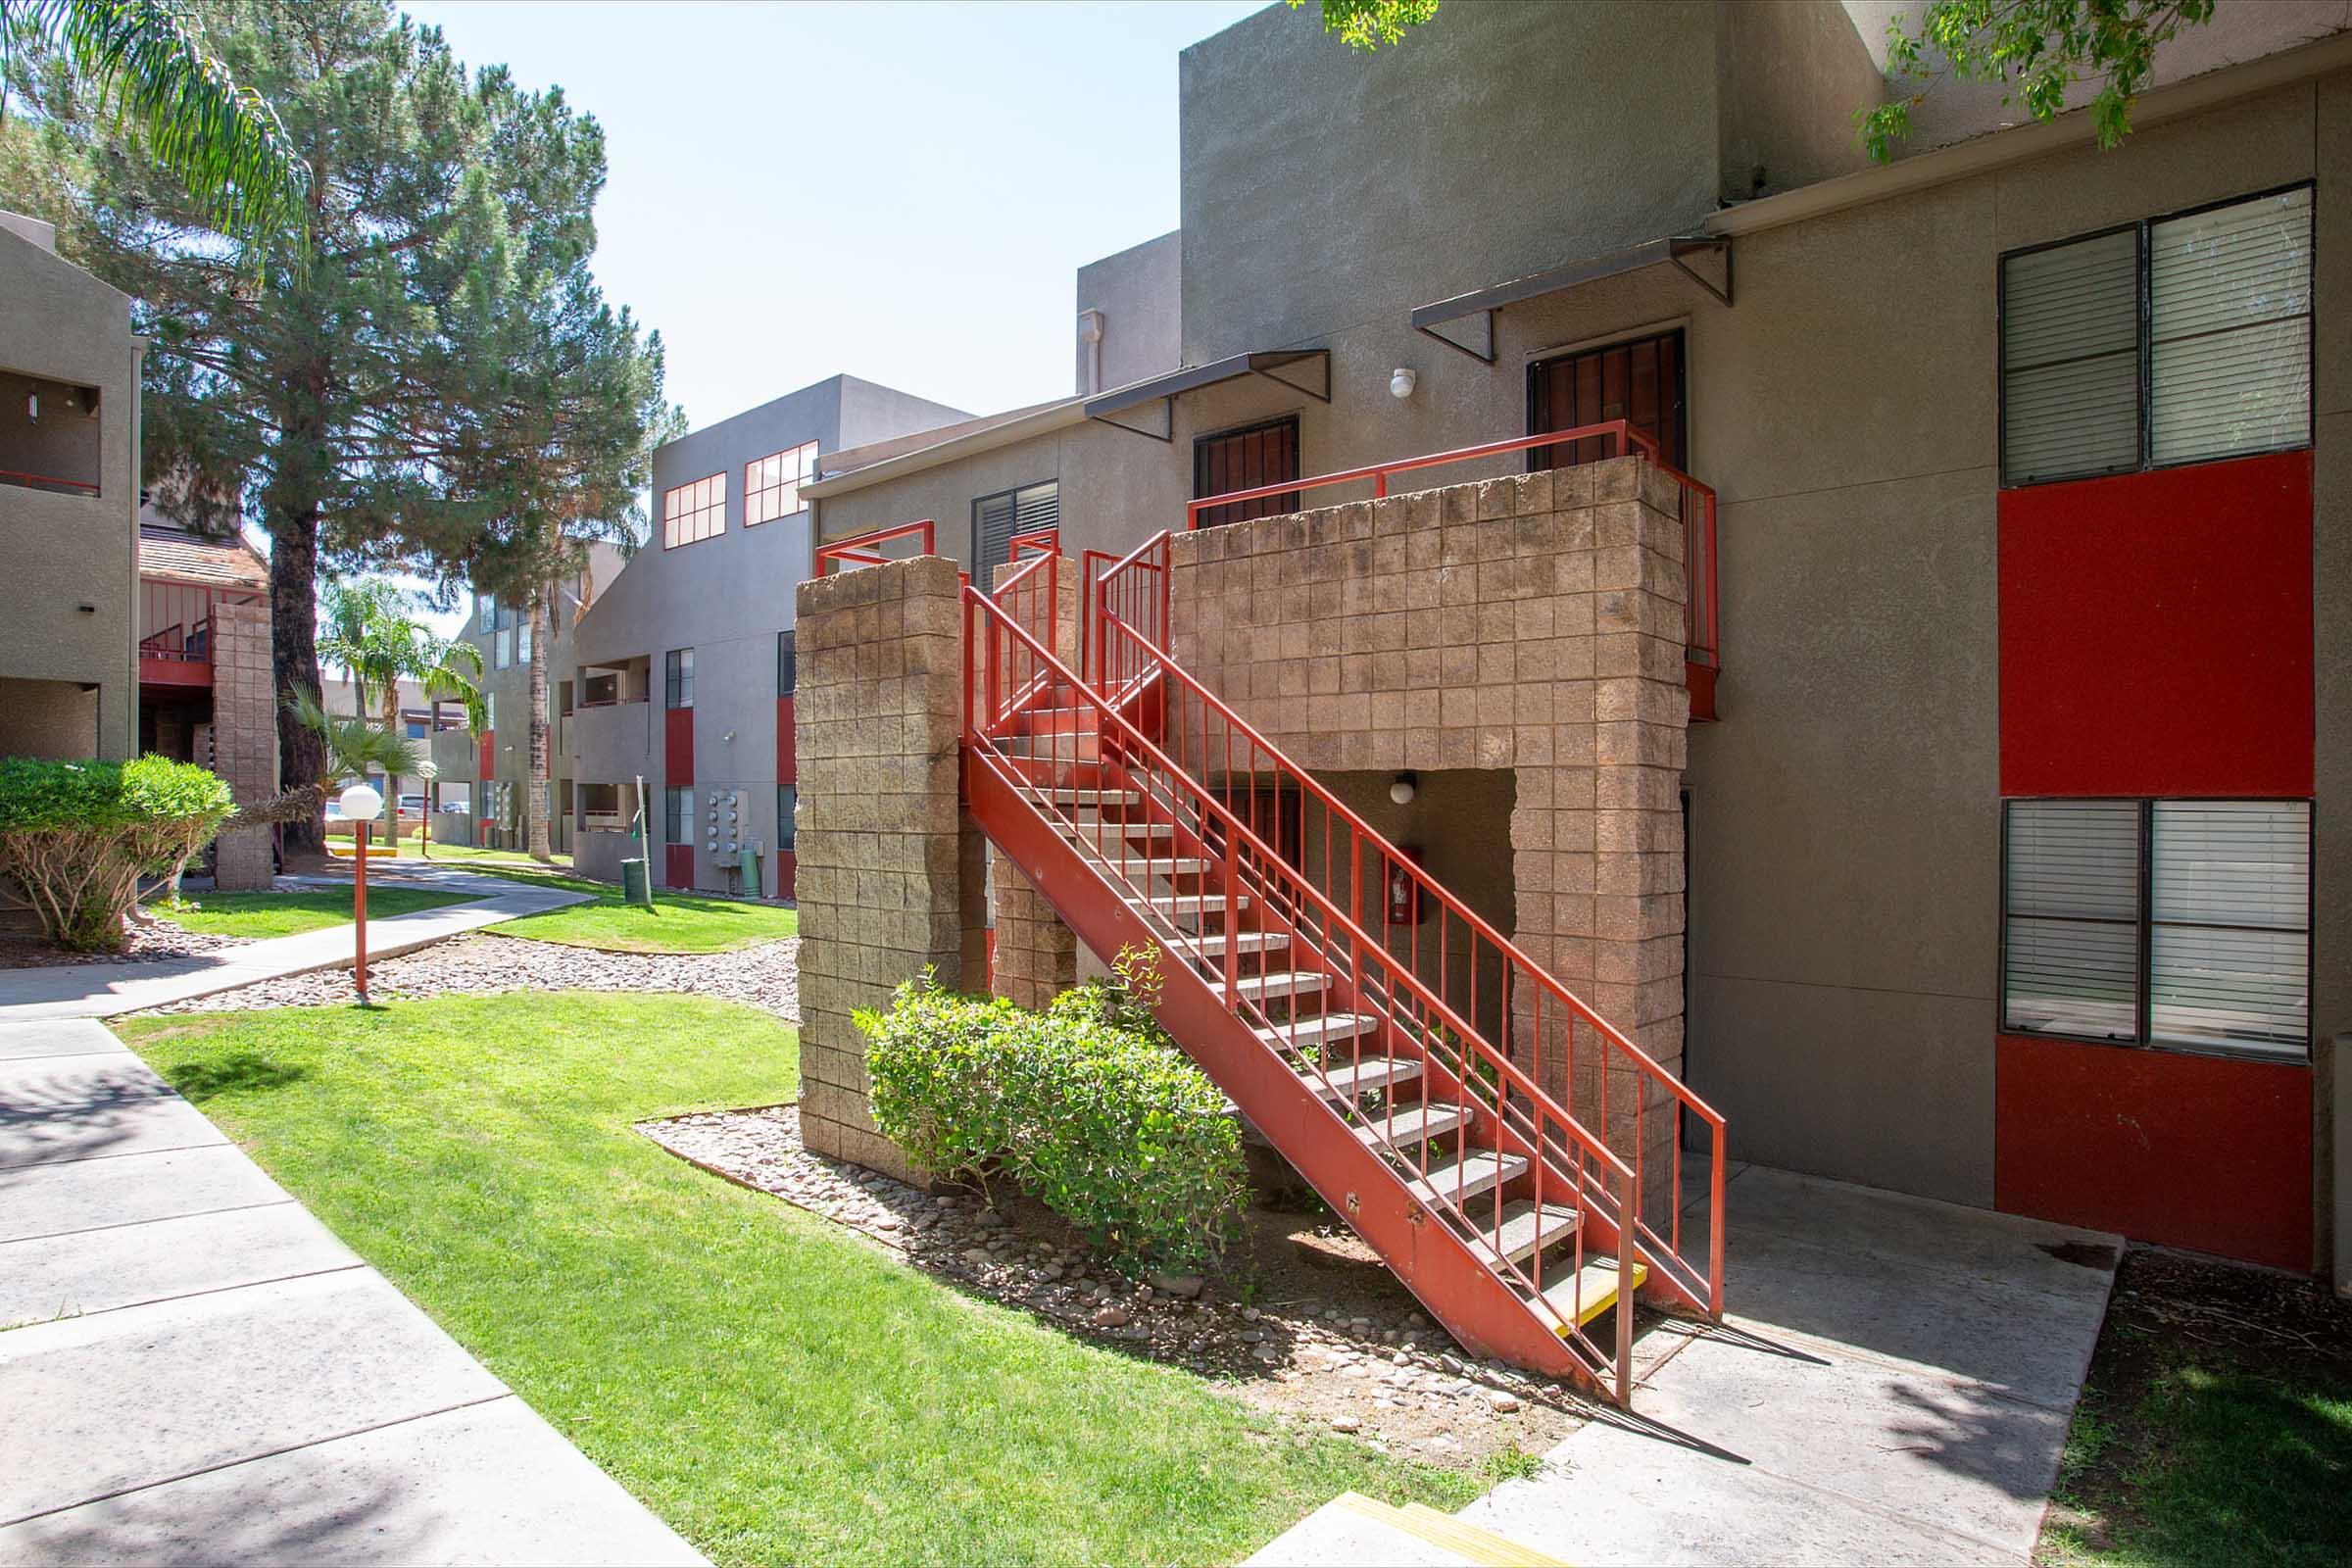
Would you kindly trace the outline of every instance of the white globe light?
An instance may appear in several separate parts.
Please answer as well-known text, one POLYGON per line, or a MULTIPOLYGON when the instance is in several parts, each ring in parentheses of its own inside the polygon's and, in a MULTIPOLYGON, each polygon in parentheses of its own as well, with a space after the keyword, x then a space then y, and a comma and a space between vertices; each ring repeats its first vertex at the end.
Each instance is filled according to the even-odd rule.
POLYGON ((1415 389, 1418 376, 1413 368, 1400 367, 1393 370, 1390 388, 1393 397, 1399 400, 1409 399, 1415 389))
POLYGON ((339 797, 340 809, 345 819, 357 822, 372 822, 380 815, 384 800, 379 792, 366 783, 359 783, 346 788, 339 797))
POLYGON ((1415 798, 1417 791, 1415 778, 1411 773, 1396 775, 1390 788, 1390 798, 1396 804, 1400 806, 1410 804, 1415 798))
POLYGON ((428 760, 422 760, 416 763, 415 776, 428 783, 436 779, 438 775, 438 764, 428 760))

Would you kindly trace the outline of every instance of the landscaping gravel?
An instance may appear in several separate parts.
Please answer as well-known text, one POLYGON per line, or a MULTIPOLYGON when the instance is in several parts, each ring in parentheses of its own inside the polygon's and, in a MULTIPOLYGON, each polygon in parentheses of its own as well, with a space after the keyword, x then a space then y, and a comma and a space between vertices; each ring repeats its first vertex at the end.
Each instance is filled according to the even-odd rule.
MULTIPOLYGON (((797 937, 717 954, 642 954, 607 952, 478 931, 369 965, 370 993, 378 1001, 532 990, 572 990, 692 994, 744 1003, 798 1022, 797 937)), ((151 1009, 160 1013, 189 1013, 342 1004, 357 1001, 351 972, 338 969, 292 976, 151 1009)))
MULTIPOLYGON (((1359 1437, 1378 1447, 1454 1468, 1477 1469, 1500 1451, 1542 1454, 1589 1417, 1590 1407, 1566 1387, 1469 1356, 1409 1302, 1365 1250, 1363 1278, 1381 1280, 1386 1290, 1358 1291, 1341 1274, 1323 1273, 1318 1296, 1293 1294, 1303 1270, 1247 1265, 1208 1277, 1124 1279, 1046 1207, 1018 1195, 935 1194, 805 1151, 796 1106, 784 1105, 643 1122, 638 1131, 696 1165, 837 1222, 922 1267, 1089 1337, 1218 1379, 1248 1402, 1359 1437)), ((1259 1210, 1250 1215, 1259 1254, 1303 1250, 1321 1256, 1359 1241, 1321 1235, 1298 1217, 1259 1210)), ((1672 1333, 1649 1333, 1642 1359, 1654 1360, 1682 1342, 1672 1333)))
POLYGON ((195 933, 166 920, 130 921, 122 950, 113 953, 79 953, 52 947, 33 936, 0 938, 0 968, 51 967, 96 963, 140 963, 202 956, 244 945, 252 939, 227 935, 195 933))

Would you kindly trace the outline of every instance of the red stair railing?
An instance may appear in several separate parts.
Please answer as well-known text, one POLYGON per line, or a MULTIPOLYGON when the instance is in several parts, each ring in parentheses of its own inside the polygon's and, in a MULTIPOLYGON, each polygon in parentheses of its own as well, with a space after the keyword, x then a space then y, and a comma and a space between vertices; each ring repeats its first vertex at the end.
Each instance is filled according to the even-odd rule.
MULTIPOLYGON (((1452 1219, 1456 1234, 1486 1243, 1485 1267, 1518 1288, 1527 1308, 1549 1326, 1585 1369, 1623 1402, 1631 1396, 1633 1312, 1617 1311, 1615 1346, 1604 1350, 1585 1332, 1584 1254, 1589 1219, 1613 1239, 1620 1271, 1642 1264, 1649 1250, 1621 1220, 1642 1211, 1642 1175, 1582 1125, 1319 888, 1284 859, 1219 794, 1164 751, 1103 695, 1070 672, 996 600, 967 587, 965 592, 966 715, 996 712, 1000 694, 1050 672, 1091 715, 1117 771, 1104 770, 1104 787, 1132 792, 1174 829, 1162 852, 1148 837, 1139 853, 1128 830, 1100 809, 1083 821, 1000 753, 976 720, 967 722, 967 753, 1074 842, 1093 851, 1092 868, 1133 908, 1154 911, 1153 879, 1184 879, 1178 860, 1206 859, 1221 882, 1223 933, 1240 932, 1244 897, 1343 986, 1346 1005, 1380 1020, 1383 1054, 1412 1054, 1425 1061, 1424 1102, 1450 1104, 1500 1134, 1495 1145, 1527 1155, 1538 1207, 1575 1207, 1568 1277, 1573 1285, 1566 1310, 1546 1294, 1544 1249, 1521 1265, 1504 1252, 1498 1200, 1491 1225, 1473 1214, 1459 1183, 1452 1194, 1430 1184, 1429 1141, 1417 1142, 1418 1158, 1395 1142, 1393 1096, 1376 1121, 1334 1088, 1337 1063, 1325 1047, 1299 1038, 1311 1021, 1288 1005, 1279 1017, 1240 980, 1240 942, 1213 940, 1170 917, 1153 922, 1156 936, 1221 991, 1226 1009, 1252 1029, 1274 1037, 1293 1071, 1319 1078, 1327 1093, 1308 1113, 1325 1136, 1353 1136, 1357 1126, 1380 1132, 1387 1152, 1417 1173, 1421 1191, 1452 1219)), ((1348 1067, 1361 1066, 1365 1037, 1350 1036, 1348 1067)), ((1133 637, 1132 629, 1113 619, 1111 631, 1133 637)))
POLYGON ((920 544, 916 556, 935 554, 935 520, 922 519, 821 544, 814 551, 815 575, 825 576, 838 569, 884 564, 893 559, 882 552, 881 546, 903 538, 919 537, 920 544))
POLYGON ((1269 818, 1286 791, 1298 797, 1296 832, 1318 906, 1348 908, 1352 926, 1378 929, 1377 948, 1437 1004, 1435 1017, 1490 1057, 1511 1059, 1488 1041, 1490 1031, 1518 1039, 1529 1052, 1521 1076, 1565 1084, 1560 1113, 1576 1119, 1581 1076, 1591 1077, 1583 1122, 1594 1126, 1603 1145, 1620 1114, 1613 1102, 1610 1066, 1640 1083, 1633 1133, 1634 1169, 1645 1172, 1649 1139, 1647 1111, 1670 1102, 1699 1121, 1709 1144, 1707 1262, 1703 1270, 1682 1254, 1683 1174, 1679 1157, 1672 1161, 1670 1211, 1663 1231, 1637 1208, 1636 1228, 1675 1293, 1711 1315, 1722 1311, 1725 1118, 1357 815, 1304 769, 1298 767, 1204 686, 1104 609, 1098 618, 1114 668, 1149 662, 1158 677, 1159 746, 1193 777, 1219 782, 1228 803, 1240 798, 1253 839, 1282 833, 1269 818), (1402 884, 1410 919, 1393 920, 1392 883, 1402 884), (1367 888, 1379 906, 1376 923, 1361 919, 1367 888))

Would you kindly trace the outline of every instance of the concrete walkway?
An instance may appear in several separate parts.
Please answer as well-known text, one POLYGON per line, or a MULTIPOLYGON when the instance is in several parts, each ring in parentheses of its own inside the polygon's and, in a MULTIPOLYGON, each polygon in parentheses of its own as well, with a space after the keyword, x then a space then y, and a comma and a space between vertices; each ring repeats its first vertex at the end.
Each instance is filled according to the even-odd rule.
POLYGON ((0 1563, 314 1563, 685 1564, 704 1560, 327 1231, 96 1021, 9 1022, 0 1014, 0 1563))
POLYGON ((1729 1328, 1697 1334, 1636 1393, 1637 1419, 1599 1418, 1563 1441, 1539 1478, 1503 1484, 1460 1517, 1584 1568, 1612 1564, 2022 1564, 2029 1561, 2057 1471, 2060 1448, 2101 1327, 2121 1239, 1750 1166, 1727 1188, 1729 1328))
MULTIPOLYGON (((149 962, 80 964, 0 970, 0 1018, 15 1020, 108 1017, 314 970, 351 966, 354 960, 354 926, 348 924, 256 942, 197 956, 149 962)), ((370 960, 392 956, 467 931, 586 901, 588 895, 463 870, 405 866, 390 881, 465 894, 478 901, 368 921, 370 960)))

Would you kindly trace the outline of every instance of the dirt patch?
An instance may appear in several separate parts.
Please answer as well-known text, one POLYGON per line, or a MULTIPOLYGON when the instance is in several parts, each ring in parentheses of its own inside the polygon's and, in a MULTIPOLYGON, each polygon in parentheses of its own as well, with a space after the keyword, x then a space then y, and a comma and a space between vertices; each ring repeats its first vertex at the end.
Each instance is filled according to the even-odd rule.
MULTIPOLYGON (((640 1133, 705 1169, 809 1209, 888 1249, 919 1267, 1092 1339, 1209 1377, 1250 1404, 1357 1435, 1378 1448, 1467 1471, 1510 1464, 1510 1454, 1542 1454, 1589 1418, 1592 1407, 1572 1390, 1500 1364, 1468 1358, 1423 1312, 1371 1250, 1320 1205, 1287 1212, 1256 1206, 1221 1266, 1207 1277, 1130 1282, 1109 1267, 1051 1209, 1014 1193, 936 1195, 804 1150, 795 1106, 786 1105, 639 1123, 640 1133)), ((1655 1361, 1681 1343, 1676 1335, 1651 1333, 1637 1346, 1655 1361)))
POLYGON ((2336 1499, 2352 1481, 2352 1434, 2288 1429, 2309 1421, 2294 1401, 2318 1394, 2352 1401, 2352 1305, 2316 1280, 2156 1249, 2130 1248, 2124 1255, 2034 1560, 2045 1568, 2123 1560, 2343 1560, 2352 1544, 2336 1499), (2319 1467, 2299 1493, 2290 1479, 2298 1458, 2319 1467), (2344 1537, 2330 1544, 2313 1539, 2314 1522, 2344 1537))

